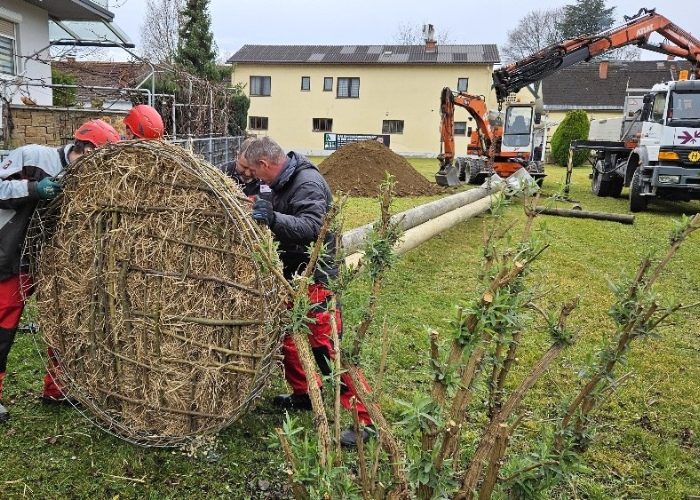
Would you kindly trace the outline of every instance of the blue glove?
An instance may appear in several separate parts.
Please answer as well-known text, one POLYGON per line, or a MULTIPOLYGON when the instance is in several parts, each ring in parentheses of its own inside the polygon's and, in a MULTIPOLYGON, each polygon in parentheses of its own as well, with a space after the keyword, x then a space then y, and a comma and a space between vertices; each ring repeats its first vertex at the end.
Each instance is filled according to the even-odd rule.
POLYGON ((268 227, 273 227, 275 220, 275 214, 272 203, 270 201, 263 199, 258 196, 256 198, 252 208, 252 215, 253 219, 260 222, 264 222, 268 227))
POLYGON ((45 177, 36 183, 36 189, 38 196, 42 199, 53 199, 62 191, 63 187, 60 183, 55 181, 52 177, 45 177))

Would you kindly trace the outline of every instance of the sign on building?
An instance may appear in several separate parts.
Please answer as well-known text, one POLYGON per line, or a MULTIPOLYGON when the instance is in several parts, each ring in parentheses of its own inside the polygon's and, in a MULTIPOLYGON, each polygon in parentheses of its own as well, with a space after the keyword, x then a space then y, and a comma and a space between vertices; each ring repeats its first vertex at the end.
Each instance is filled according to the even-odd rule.
POLYGON ((324 135, 324 150, 336 150, 349 143, 371 140, 377 141, 388 147, 390 146, 390 135, 382 134, 348 134, 326 133, 324 135))

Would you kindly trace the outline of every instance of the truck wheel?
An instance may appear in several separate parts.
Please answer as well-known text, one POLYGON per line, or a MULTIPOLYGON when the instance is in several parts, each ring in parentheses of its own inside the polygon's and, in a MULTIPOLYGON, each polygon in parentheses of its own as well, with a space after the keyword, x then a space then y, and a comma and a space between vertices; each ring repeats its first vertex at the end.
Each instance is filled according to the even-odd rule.
POLYGON ((603 175, 600 170, 601 170, 603 165, 601 161, 598 161, 594 169, 591 184, 591 189, 592 193, 599 197, 607 197, 610 193, 610 182, 603 179, 603 175))
POLYGON ((466 168, 468 173, 468 184, 480 184, 484 182, 484 177, 481 173, 481 163, 470 159, 465 160, 466 164, 466 168))
POLYGON ((646 209, 648 204, 648 198, 641 195, 642 191, 642 183, 641 168, 637 168, 634 173, 630 183, 629 196, 630 212, 640 212, 646 209))
POLYGON ((458 158, 455 160, 455 164, 458 169, 459 174, 458 178, 460 182, 464 182, 466 178, 467 173, 466 172, 466 168, 468 168, 468 160, 462 158, 458 158))
POLYGON ((616 177, 616 178, 610 180, 609 190, 608 192, 608 196, 616 198, 620 196, 624 185, 624 179, 616 177))

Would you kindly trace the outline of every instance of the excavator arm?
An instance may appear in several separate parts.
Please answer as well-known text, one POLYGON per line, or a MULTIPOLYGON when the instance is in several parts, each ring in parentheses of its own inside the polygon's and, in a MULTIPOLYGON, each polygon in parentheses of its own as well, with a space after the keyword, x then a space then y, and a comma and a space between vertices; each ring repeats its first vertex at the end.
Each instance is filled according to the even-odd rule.
POLYGON ((642 9, 634 16, 626 17, 623 25, 593 36, 584 36, 565 40, 541 50, 521 60, 493 72, 494 86, 499 103, 503 102, 510 93, 515 92, 548 76, 555 72, 618 48, 633 44, 645 49, 686 59, 696 65, 696 74, 700 75, 700 41, 652 9, 642 9), (664 42, 657 44, 650 44, 649 39, 652 33, 658 33, 665 38, 664 42))
POLYGON ((495 139, 493 130, 488 119, 488 112, 484 97, 460 92, 454 92, 445 86, 441 93, 441 102, 440 106, 441 118, 440 130, 441 138, 441 154, 437 157, 441 165, 436 177, 440 185, 454 185, 458 183, 459 170, 453 163, 455 156, 454 121, 454 112, 455 106, 464 108, 476 122, 482 150, 486 152, 495 139))

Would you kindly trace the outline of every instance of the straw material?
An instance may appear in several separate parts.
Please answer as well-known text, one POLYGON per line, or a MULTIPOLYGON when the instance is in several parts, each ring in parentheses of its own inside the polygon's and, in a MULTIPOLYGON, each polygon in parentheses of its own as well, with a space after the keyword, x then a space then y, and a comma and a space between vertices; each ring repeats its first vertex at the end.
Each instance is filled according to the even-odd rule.
POLYGON ((281 322, 285 309, 284 289, 269 266, 280 265, 268 230, 259 228, 250 218, 248 201, 233 182, 215 168, 178 147, 161 142, 137 141, 104 147, 78 161, 66 174, 64 195, 33 219, 29 241, 35 255, 41 250, 37 276, 41 327, 45 341, 58 351, 70 396, 77 398, 99 425, 127 440, 149 446, 179 445, 197 435, 219 431, 248 411, 267 380, 282 334, 281 322))

